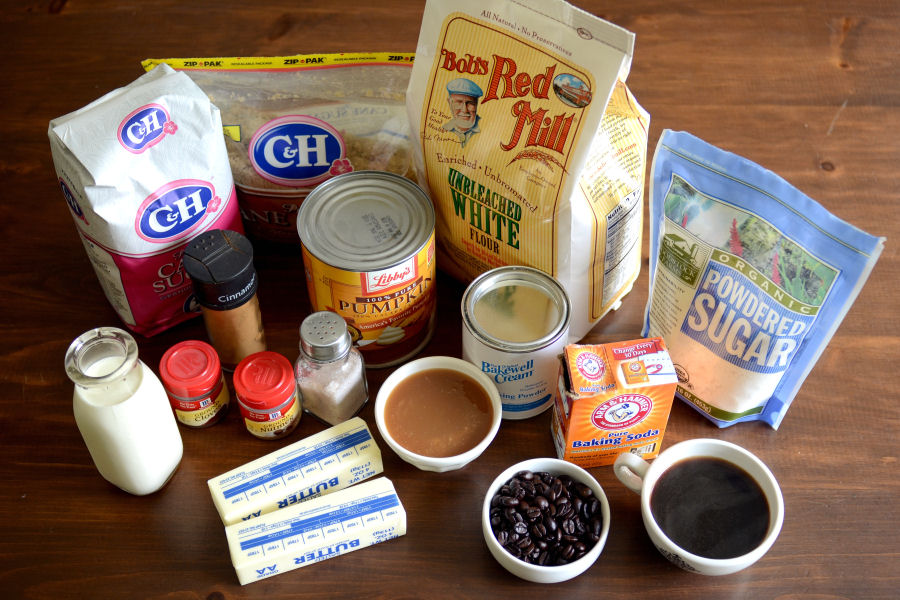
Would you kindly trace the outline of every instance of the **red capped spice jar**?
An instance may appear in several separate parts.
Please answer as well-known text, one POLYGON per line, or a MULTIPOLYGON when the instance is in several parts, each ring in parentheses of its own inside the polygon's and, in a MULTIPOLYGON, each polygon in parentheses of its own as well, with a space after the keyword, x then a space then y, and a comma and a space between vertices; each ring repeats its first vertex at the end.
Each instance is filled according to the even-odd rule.
POLYGON ((275 352, 264 351, 250 355, 240 362, 235 370, 233 381, 241 413, 248 431, 256 437, 269 440, 281 438, 291 433, 296 427, 302 415, 302 399, 298 390, 291 363, 283 356, 275 352))
POLYGON ((223 375, 219 357, 211 345, 199 340, 187 340, 174 345, 165 352, 160 362, 160 375, 176 418, 183 425, 194 428, 208 427, 220 421, 227 413, 230 397, 223 375))

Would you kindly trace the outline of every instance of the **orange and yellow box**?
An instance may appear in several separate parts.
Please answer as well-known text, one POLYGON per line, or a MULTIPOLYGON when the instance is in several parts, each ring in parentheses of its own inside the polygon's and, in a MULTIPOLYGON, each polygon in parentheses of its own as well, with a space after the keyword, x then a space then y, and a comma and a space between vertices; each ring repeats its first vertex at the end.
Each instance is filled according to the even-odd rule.
POLYGON ((620 453, 629 452, 651 459, 659 453, 672 405, 677 379, 674 366, 661 337, 594 345, 568 345, 565 349, 559 383, 560 391, 554 404, 551 430, 559 458, 587 468, 612 464, 620 453))

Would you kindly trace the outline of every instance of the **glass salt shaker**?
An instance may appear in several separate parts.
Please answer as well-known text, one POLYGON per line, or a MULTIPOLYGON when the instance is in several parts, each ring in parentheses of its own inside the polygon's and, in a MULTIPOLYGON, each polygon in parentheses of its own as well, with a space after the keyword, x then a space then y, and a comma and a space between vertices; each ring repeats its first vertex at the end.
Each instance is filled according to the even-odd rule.
POLYGON ((328 424, 336 425, 349 419, 358 413, 368 400, 368 393, 364 360, 359 350, 352 345, 346 322, 342 317, 331 311, 319 311, 306 317, 300 326, 300 354, 295 364, 295 375, 304 399, 304 410, 328 424))
POLYGON ((161 489, 172 476, 180 463, 183 452, 182 439, 165 390, 161 382, 145 363, 139 360, 137 344, 130 334, 115 327, 101 327, 85 332, 71 343, 65 357, 65 371, 74 384, 73 407, 75 421, 98 471, 105 479, 125 491, 135 495, 146 495, 161 489))

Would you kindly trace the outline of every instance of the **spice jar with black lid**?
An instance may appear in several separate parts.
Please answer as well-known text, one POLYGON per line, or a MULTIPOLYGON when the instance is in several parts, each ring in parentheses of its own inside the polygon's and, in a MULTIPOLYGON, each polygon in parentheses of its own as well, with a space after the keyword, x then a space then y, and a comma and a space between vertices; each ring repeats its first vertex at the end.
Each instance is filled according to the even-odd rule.
POLYGON ((253 249, 248 239, 238 232, 227 230, 210 230, 194 238, 186 247, 183 261, 185 269, 193 283, 193 291, 201 307, 208 336, 219 356, 224 369, 231 371, 243 359, 252 354, 266 350, 266 342, 257 295, 258 279, 253 263, 253 249))

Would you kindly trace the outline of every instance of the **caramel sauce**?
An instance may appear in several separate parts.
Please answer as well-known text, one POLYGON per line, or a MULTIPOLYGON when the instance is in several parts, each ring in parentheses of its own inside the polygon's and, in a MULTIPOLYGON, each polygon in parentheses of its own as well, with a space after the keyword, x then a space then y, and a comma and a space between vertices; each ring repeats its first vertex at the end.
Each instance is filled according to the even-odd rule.
POLYGON ((384 415, 387 430, 397 443, 413 453, 433 457, 450 457, 466 452, 475 446, 489 433, 493 418, 493 409, 487 392, 471 377, 455 370, 435 368, 415 373, 403 380, 391 391, 385 404, 384 415))

